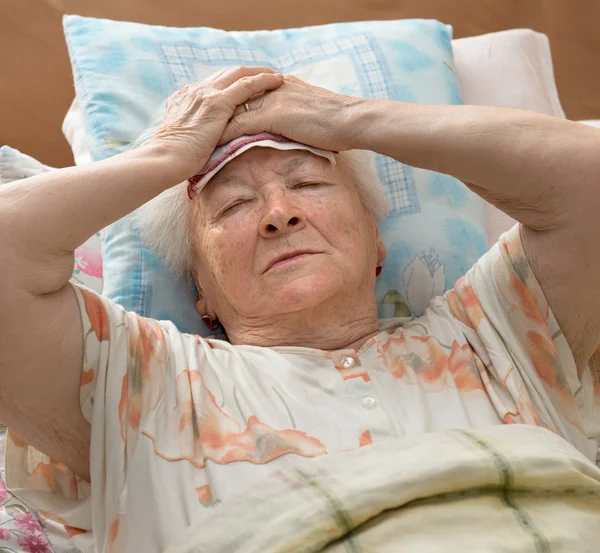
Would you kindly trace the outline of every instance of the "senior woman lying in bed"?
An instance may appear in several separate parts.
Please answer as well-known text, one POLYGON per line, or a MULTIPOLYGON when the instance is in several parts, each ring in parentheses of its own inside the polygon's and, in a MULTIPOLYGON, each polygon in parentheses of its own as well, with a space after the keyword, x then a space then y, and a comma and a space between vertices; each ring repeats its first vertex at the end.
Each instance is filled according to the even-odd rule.
POLYGON ((430 106, 344 97, 266 69, 241 67, 222 71, 202 83, 189 85, 169 98, 162 126, 144 146, 101 162, 41 175, 0 189, 0 264, 4 269, 0 297, 0 416, 12 431, 7 458, 7 480, 30 503, 83 530, 93 531, 98 551, 161 551, 190 525, 199 511, 228 499, 277 468, 299 461, 397 438, 446 429, 529 423, 553 430, 595 462, 600 434, 600 378, 590 359, 600 339, 600 186, 600 132, 582 125, 526 112, 470 106, 430 106), (372 150, 412 165, 451 174, 520 222, 445 297, 434 299, 423 318, 378 321, 374 283, 386 257, 376 224, 384 206, 380 190, 366 181, 356 150, 372 150), (190 272, 198 289, 197 313, 209 324, 222 323, 230 341, 211 340, 179 333, 173 324, 145 319, 69 282, 75 249, 84 239, 164 192, 140 217, 146 234, 173 269, 190 272), (289 150, 253 146, 209 176, 198 175, 217 147, 239 137, 265 132, 288 138, 289 150))

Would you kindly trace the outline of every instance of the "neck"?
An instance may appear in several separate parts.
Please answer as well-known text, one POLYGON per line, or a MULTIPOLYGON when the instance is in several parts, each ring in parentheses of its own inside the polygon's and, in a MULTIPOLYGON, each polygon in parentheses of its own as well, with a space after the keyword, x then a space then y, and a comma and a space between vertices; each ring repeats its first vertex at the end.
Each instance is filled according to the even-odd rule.
POLYGON ((230 342, 237 345, 251 345, 267 347, 282 346, 297 346, 329 351, 351 348, 357 350, 370 338, 379 332, 376 302, 374 297, 369 301, 352 301, 348 296, 339 300, 296 312, 289 313, 261 318, 241 319, 227 325, 227 331, 230 342))

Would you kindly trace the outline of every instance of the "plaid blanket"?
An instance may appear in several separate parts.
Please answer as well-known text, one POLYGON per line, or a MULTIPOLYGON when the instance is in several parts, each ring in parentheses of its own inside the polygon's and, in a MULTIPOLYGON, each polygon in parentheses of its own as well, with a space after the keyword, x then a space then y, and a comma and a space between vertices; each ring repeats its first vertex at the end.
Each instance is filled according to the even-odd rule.
POLYGON ((524 425, 508 425, 480 429, 456 430, 421 435, 413 438, 376 444, 353 451, 319 457, 273 473, 260 484, 247 489, 235 499, 213 507, 191 526, 182 540, 168 549, 165 553, 256 553, 325 552, 330 553, 465 552, 469 551, 515 553, 543 552, 588 553, 600 551, 600 470, 563 439, 545 429, 524 425))

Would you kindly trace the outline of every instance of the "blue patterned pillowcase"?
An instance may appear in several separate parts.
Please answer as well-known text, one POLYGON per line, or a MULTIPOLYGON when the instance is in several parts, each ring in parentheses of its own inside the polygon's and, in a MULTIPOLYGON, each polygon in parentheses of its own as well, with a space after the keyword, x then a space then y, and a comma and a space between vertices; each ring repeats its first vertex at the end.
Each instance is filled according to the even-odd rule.
MULTIPOLYGON (((338 92, 361 97, 435 104, 462 104, 453 62, 450 27, 434 20, 412 20, 347 23, 278 31, 230 32, 208 28, 171 28, 66 15, 64 26, 73 68, 76 91, 83 113, 92 156, 97 161, 127 150, 143 130, 161 101, 188 82, 201 80, 227 65, 266 65, 338 92)), ((376 288, 380 316, 421 315, 430 299, 450 288, 487 249, 483 202, 458 181, 449 176, 406 166, 384 156, 374 155, 377 174, 386 188, 392 208, 380 227, 388 255, 376 288)), ((143 246, 130 216, 105 229, 104 293, 128 308, 148 317, 172 319, 182 331, 207 334, 194 310, 194 293, 189 284, 174 280, 154 255, 143 246)))

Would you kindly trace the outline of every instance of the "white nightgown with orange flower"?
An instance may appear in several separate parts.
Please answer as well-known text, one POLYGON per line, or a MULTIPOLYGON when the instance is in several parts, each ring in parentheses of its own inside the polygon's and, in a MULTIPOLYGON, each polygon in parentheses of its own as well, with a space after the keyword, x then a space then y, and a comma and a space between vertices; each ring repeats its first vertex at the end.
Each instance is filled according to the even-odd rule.
POLYGON ((7 446, 7 484, 27 503, 66 524, 83 549, 105 552, 161 552, 192 523, 201 511, 238 494, 278 467, 304 459, 356 448, 375 442, 441 430, 504 424, 532 424, 552 429, 596 462, 600 435, 600 373, 593 361, 579 376, 572 355, 527 262, 516 225, 443 298, 434 299, 423 317, 409 321, 382 322, 382 331, 359 350, 322 351, 308 348, 233 346, 228 343, 179 333, 172 323, 144 319, 83 288, 75 288, 81 308, 85 348, 81 388, 81 409, 92 425, 91 486, 74 476, 66 467, 42 455, 13 435, 7 446))

